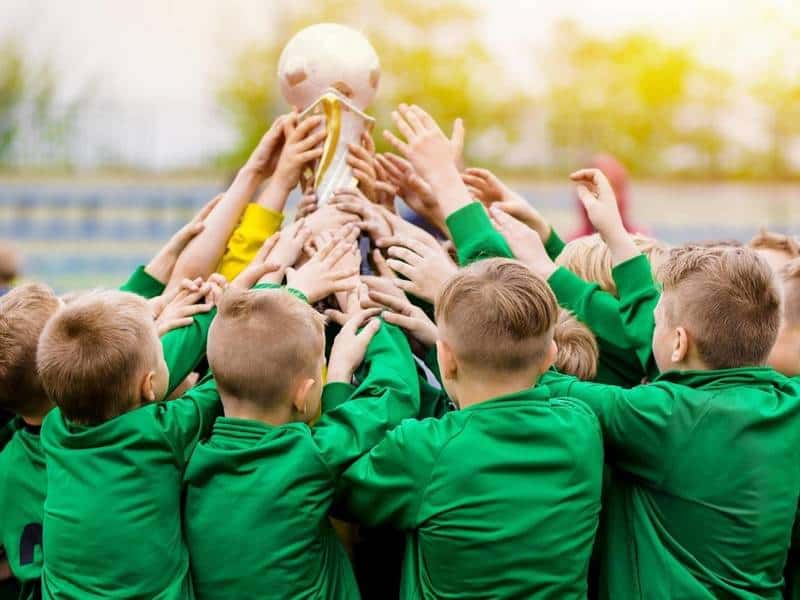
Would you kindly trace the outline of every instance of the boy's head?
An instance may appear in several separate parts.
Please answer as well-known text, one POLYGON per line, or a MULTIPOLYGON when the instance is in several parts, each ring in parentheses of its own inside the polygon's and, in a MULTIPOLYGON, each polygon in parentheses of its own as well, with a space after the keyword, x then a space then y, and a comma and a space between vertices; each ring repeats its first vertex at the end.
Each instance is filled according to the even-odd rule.
POLYGON ((230 288, 223 296, 218 308, 218 313, 210 329, 208 343, 208 361, 216 379, 226 415, 255 418, 278 424, 289 420, 307 422, 317 416, 321 399, 325 341, 323 317, 307 304, 283 290, 240 291, 230 288))
MULTIPOLYGON (((613 261, 609 248, 598 234, 594 234, 575 239, 568 243, 556 259, 556 264, 571 271, 586 281, 597 283, 603 290, 615 296, 619 295, 612 275, 613 261)), ((630 236, 641 253, 647 257, 654 272, 658 269, 665 258, 669 247, 656 239, 637 233, 630 236)))
POLYGON ((0 241, 0 295, 12 286, 14 281, 19 276, 20 260, 19 253, 15 247, 9 243, 0 241))
POLYGON ((37 361, 41 381, 50 399, 59 407, 66 418, 78 424, 93 425, 102 423, 148 402, 163 399, 167 389, 168 373, 151 311, 147 301, 133 294, 116 291, 91 292, 75 299, 58 311, 45 327, 39 342, 37 361))
POLYGON ((701 248, 694 246, 684 246, 672 250, 658 273, 664 290, 655 312, 653 350, 659 370, 692 369, 710 370, 764 365, 777 336, 780 320, 780 298, 774 275, 767 262, 754 251, 747 248, 701 248))
POLYGON ((599 357, 598 345, 595 336, 587 326, 577 320, 571 312, 559 308, 558 318, 554 333, 554 340, 558 349, 555 361, 555 366, 560 372, 574 376, 582 380, 589 381, 595 379, 599 357))
POLYGON ((458 403, 460 393, 477 384, 486 387, 526 382, 528 386, 552 365, 556 354, 553 333, 557 318, 557 302, 547 283, 535 275, 525 266, 515 261, 504 259, 489 259, 477 262, 461 270, 446 283, 436 302, 436 319, 440 335, 437 347, 442 374, 448 394, 458 403))
POLYGON ((47 413, 52 406, 41 384, 37 371, 36 359, 38 342, 43 329, 50 318, 60 308, 60 301, 49 287, 39 284, 26 284, 12 290, 0 299, 0 407, 12 412, 31 419, 39 419, 47 413))
POLYGON ((781 373, 793 377, 800 376, 800 257, 786 264, 778 274, 778 278, 782 294, 782 315, 779 333, 768 360, 768 364, 781 373))
POLYGON ((748 246, 757 252, 765 259, 775 272, 779 272, 788 262, 796 258, 800 257, 800 245, 797 240, 790 236, 761 229, 757 235, 749 242, 748 246))

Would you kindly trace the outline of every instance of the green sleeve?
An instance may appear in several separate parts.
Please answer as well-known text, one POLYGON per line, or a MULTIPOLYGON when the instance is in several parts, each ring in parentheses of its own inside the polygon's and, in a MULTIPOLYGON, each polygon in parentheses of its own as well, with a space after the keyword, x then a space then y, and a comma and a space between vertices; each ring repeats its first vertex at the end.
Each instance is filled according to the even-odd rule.
MULTIPOLYGON (((322 457, 334 479, 338 479, 342 471, 352 462, 375 446, 388 431, 407 418, 417 417, 420 407, 420 396, 415 364, 405 335, 395 326, 382 322, 369 345, 364 359, 365 377, 352 393, 349 399, 323 412, 313 429, 313 435, 322 457)), ((328 405, 333 404, 330 389, 326 400, 328 405)))
POLYGON ((652 341, 655 325, 654 312, 660 296, 653 280, 651 265, 643 254, 617 265, 612 272, 619 294, 619 310, 626 336, 636 353, 642 368, 649 372, 653 371, 655 367, 652 352, 652 341))
POLYGON ((576 378, 549 371, 539 381, 548 387, 554 396, 572 397, 584 402, 595 412, 601 425, 607 450, 606 454, 608 462, 622 470, 654 483, 661 482, 665 457, 674 452, 675 441, 669 433, 675 407, 675 392, 665 383, 647 384, 628 389, 607 385, 583 382, 576 378))
POLYGON ((460 266, 464 266, 481 259, 496 257, 513 258, 513 254, 505 240, 493 227, 482 205, 478 202, 474 202, 452 213, 446 220, 446 224, 450 232, 457 254, 460 266))
POLYGON ((355 462, 344 472, 338 488, 337 504, 348 518, 367 526, 391 525, 394 529, 409 530, 418 527, 420 508, 437 459, 447 440, 439 440, 435 428, 430 425, 434 421, 429 419, 425 421, 408 420, 390 432, 375 448, 355 462))
POLYGON ((322 414, 334 409, 349 399, 357 389, 354 385, 348 383, 338 382, 333 382, 324 386, 322 397, 322 414))
POLYGON ((222 414, 222 407, 214 376, 210 373, 193 388, 176 400, 160 402, 157 408, 157 417, 160 421, 168 442, 172 445, 174 455, 178 464, 182 467, 186 465, 198 441, 210 435, 213 424, 216 418, 222 414))
POLYGON ((549 258, 554 261, 560 255, 566 245, 557 233, 554 228, 551 227, 550 234, 544 245, 549 258))
POLYGON ((125 284, 120 287, 120 291, 133 293, 147 299, 154 298, 164 293, 165 285, 147 273, 144 266, 139 266, 133 273, 125 284))
POLYGON ((205 354, 208 332, 216 313, 216 306, 208 312, 196 315, 193 320, 192 324, 170 331, 161 338, 165 361, 169 372, 169 382, 166 396, 170 395, 195 368, 205 354))

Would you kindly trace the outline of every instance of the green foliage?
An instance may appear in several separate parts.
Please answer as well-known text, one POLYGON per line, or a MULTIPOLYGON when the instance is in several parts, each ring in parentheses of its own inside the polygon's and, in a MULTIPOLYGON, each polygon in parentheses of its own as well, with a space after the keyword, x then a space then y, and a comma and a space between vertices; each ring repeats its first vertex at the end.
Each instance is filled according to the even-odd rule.
MULTIPOLYGON (((333 0, 311 0, 280 7, 275 17, 274 36, 267 41, 249 46, 236 59, 232 77, 221 87, 220 98, 239 134, 238 143, 231 153, 221 158, 223 167, 234 168, 242 163, 275 116, 287 108, 278 91, 276 72, 279 55, 289 38, 302 28, 318 22, 336 22, 352 26, 363 32, 375 47, 381 60, 381 82, 376 100, 370 111, 376 118, 378 131, 391 125, 390 114, 400 101, 421 103, 446 129, 457 116, 464 118, 471 141, 485 132, 497 131, 511 141, 516 133, 522 96, 503 81, 501 70, 482 43, 476 32, 479 14, 463 2, 451 0, 433 3, 422 0, 404 0, 364 2, 333 0)), ((381 135, 375 135, 379 149, 386 148, 381 135)))

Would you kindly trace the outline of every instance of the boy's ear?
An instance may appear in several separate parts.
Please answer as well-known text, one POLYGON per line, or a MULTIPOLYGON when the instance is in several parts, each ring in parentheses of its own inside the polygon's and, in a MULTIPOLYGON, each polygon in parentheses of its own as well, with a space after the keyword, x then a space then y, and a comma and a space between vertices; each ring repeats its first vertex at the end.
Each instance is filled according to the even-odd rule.
POLYGON ((140 392, 142 404, 148 403, 157 401, 156 400, 155 377, 156 375, 155 371, 149 371, 142 380, 140 388, 140 392))
POLYGON ((309 403, 308 398, 310 392, 314 387, 316 380, 312 378, 305 378, 300 380, 294 391, 292 398, 292 403, 296 412, 309 418, 315 415, 308 415, 309 410, 313 408, 308 406, 309 403))
POLYGON ((458 365, 454 354, 452 350, 446 342, 442 340, 437 340, 436 345, 438 361, 442 377, 449 380, 453 380, 457 378, 458 370, 458 365))
POLYGON ((671 357, 672 363, 680 363, 688 357, 690 342, 688 334, 684 327, 677 327, 674 332, 672 353, 671 357))
POLYGON ((540 367, 541 372, 544 373, 552 367, 555 362, 557 356, 558 348, 557 344, 554 339, 549 346, 546 357, 540 367))

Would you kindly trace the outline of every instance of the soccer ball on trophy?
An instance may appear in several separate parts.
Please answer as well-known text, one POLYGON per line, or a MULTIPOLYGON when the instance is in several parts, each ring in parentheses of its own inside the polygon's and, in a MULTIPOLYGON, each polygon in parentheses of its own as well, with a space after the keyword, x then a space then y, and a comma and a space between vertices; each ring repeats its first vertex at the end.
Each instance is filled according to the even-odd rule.
POLYGON ((320 204, 324 203, 339 189, 357 186, 347 161, 348 143, 359 143, 362 134, 373 126, 375 120, 364 113, 376 94, 380 77, 380 63, 376 52, 368 40, 360 33, 343 25, 327 23, 314 25, 300 31, 286 44, 279 61, 278 76, 282 92, 286 100, 300 111, 301 119, 313 114, 324 115, 324 127, 327 133, 323 154, 316 165, 313 175, 317 199, 320 204))

